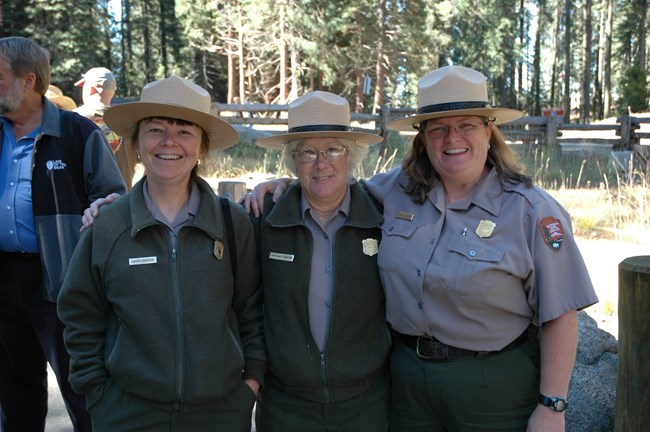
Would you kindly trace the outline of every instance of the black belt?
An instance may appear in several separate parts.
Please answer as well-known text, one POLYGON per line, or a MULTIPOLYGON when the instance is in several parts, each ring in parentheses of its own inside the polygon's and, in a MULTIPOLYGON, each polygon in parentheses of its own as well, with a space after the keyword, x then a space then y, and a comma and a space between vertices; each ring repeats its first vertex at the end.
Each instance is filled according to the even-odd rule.
POLYGON ((40 255, 38 253, 16 252, 4 252, 0 251, 0 256, 4 258, 11 259, 15 259, 28 260, 35 259, 39 258, 40 255))
POLYGON ((492 354, 507 351, 519 347, 530 340, 530 333, 535 329, 532 325, 513 341, 500 350, 494 351, 477 351, 469 350, 448 345, 441 342, 435 338, 430 336, 412 336, 399 333, 393 330, 393 335, 405 345, 415 351, 419 357, 426 360, 439 359, 479 358, 484 358, 492 354))

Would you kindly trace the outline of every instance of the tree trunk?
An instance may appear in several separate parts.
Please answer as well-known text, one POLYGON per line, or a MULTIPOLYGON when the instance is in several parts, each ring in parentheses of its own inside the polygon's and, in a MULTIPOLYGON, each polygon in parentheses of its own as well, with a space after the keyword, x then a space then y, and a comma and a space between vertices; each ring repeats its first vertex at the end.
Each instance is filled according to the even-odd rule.
POLYGON ((540 0, 539 4, 538 23, 535 38, 533 58, 533 87, 532 91, 533 95, 533 116, 539 116, 542 114, 541 103, 541 67, 540 63, 541 53, 541 38, 545 23, 545 0, 540 0))
POLYGON ((355 101, 354 112, 358 113, 363 112, 364 102, 365 104, 364 87, 365 75, 362 69, 356 69, 356 84, 355 101))
POLYGON ((584 22, 583 37, 583 53, 581 99, 581 123, 588 123, 590 120, 590 101, 591 69, 591 60, 592 62, 591 50, 592 42, 591 44, 592 21, 591 14, 592 4, 592 0, 585 0, 583 11, 584 22))
POLYGON ((240 103, 243 103, 245 99, 245 69, 244 46, 244 28, 243 23, 244 17, 240 3, 238 11, 238 53, 239 65, 238 69, 239 89, 239 99, 240 103))
POLYGON ((291 54, 290 58, 291 64, 291 83, 290 96, 290 100, 295 100, 298 96, 299 87, 298 76, 299 61, 298 57, 298 53, 295 48, 291 47, 291 54))
POLYGON ((564 48, 565 52, 564 71, 564 84, 563 107, 565 115, 565 122, 570 122, 571 106, 571 89, 570 85, 571 79, 571 0, 565 0, 565 41, 564 48))
POLYGON ((285 28, 285 2, 280 2, 279 19, 280 27, 278 43, 279 63, 279 95, 278 104, 285 104, 287 101, 287 54, 285 28))
POLYGON ((169 74, 169 68, 167 54, 167 10, 165 0, 159 0, 160 14, 159 26, 160 38, 161 61, 163 68, 163 73, 166 78, 169 74))
MULTIPOLYGON (((524 93, 523 76, 524 60, 519 58, 517 68, 517 108, 521 109, 525 106, 524 93)), ((524 0, 520 0, 519 5, 519 10, 518 14, 519 18, 519 42, 521 47, 525 47, 526 45, 525 18, 526 14, 525 13, 526 9, 525 8, 524 0)))
POLYGON ((236 58, 233 41, 235 40, 234 33, 231 20, 229 20, 227 31, 226 53, 227 59, 227 103, 232 104, 236 96, 237 91, 236 84, 237 69, 236 68, 236 58))
POLYGON ((143 49, 145 81, 147 82, 151 82, 155 79, 152 70, 153 68, 151 64, 152 62, 152 47, 151 36, 149 28, 149 22, 151 22, 151 19, 149 11, 148 2, 144 1, 142 4, 142 16, 144 48, 143 49))
POLYGON ((559 69, 559 55, 561 47, 560 43, 561 37, 560 32, 561 8, 559 4, 556 4, 554 9, 553 28, 553 37, 554 41, 552 55, 553 63, 552 61, 550 103, 552 107, 556 107, 558 104, 558 98, 556 92, 560 92, 560 89, 556 89, 556 84, 559 79, 558 75, 559 69))
POLYGON ((377 42, 376 75, 376 83, 373 104, 372 113, 376 114, 383 105, 384 101, 384 94, 386 67, 385 54, 384 52, 386 40, 386 0, 379 0, 378 14, 379 38, 377 42))
POLYGON ((650 422, 650 367, 650 316, 648 312, 650 308, 650 256, 637 256, 627 258, 619 264, 619 294, 618 309, 619 327, 618 366, 615 425, 615 432, 645 432, 650 422))
POLYGON ((603 77, 602 81, 603 89, 603 97, 604 117, 610 117, 612 104, 611 99, 611 77, 612 43, 613 14, 614 6, 614 0, 606 0, 606 10, 607 8, 604 35, 604 43, 605 47, 603 57, 603 77))
POLYGON ((121 85, 121 93, 126 96, 132 96, 130 81, 131 65, 132 67, 131 58, 132 58, 131 51, 132 44, 131 44, 130 19, 130 11, 131 9, 130 0, 122 0, 121 9, 122 7, 121 32, 121 51, 122 55, 121 64, 121 72, 118 76, 118 81, 121 85))
POLYGON ((638 10, 641 15, 639 22, 638 31, 638 50, 637 48, 638 56, 638 61, 637 66, 642 70, 646 71, 646 38, 647 30, 646 32, 647 25, 646 21, 647 17, 647 10, 648 4, 647 0, 640 0, 638 10))

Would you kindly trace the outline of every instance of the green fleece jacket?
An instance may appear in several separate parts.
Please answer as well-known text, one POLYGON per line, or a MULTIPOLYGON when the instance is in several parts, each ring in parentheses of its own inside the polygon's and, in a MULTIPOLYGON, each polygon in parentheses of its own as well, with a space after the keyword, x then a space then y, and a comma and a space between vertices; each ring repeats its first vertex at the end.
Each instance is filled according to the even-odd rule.
POLYGON ((264 327, 269 363, 268 384, 276 386, 288 393, 313 401, 327 403, 340 401, 362 394, 380 374, 386 373, 390 339, 385 322, 385 299, 377 265, 377 249, 381 236, 382 215, 370 197, 356 183, 350 186, 351 204, 348 220, 338 231, 334 243, 334 288, 326 347, 321 354, 311 334, 308 312, 308 298, 313 241, 311 233, 303 219, 300 206, 301 190, 299 185, 292 185, 274 207, 268 195, 262 216, 255 221, 261 257, 264 299, 264 327))
POLYGON ((264 347, 260 282, 253 227, 248 216, 240 206, 231 205, 236 242, 237 270, 233 279, 221 205, 209 185, 201 179, 196 179, 200 192, 200 205, 197 214, 178 234, 177 247, 173 249, 169 229, 154 219, 145 204, 142 179, 130 192, 102 210, 93 227, 84 233, 74 254, 59 297, 58 312, 65 325, 65 343, 71 355, 71 382, 73 389, 86 395, 90 406, 100 398, 106 381, 111 378, 125 391, 164 409, 195 410, 223 399, 245 378, 254 378, 262 384, 266 366, 266 353, 264 347))

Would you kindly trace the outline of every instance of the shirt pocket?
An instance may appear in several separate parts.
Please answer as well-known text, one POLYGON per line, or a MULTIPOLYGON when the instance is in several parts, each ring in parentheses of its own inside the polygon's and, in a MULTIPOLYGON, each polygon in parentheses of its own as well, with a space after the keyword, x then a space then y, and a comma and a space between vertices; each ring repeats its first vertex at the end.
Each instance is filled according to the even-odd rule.
POLYGON ((487 244, 482 241, 470 240, 462 236, 449 246, 449 262, 444 266, 442 284, 445 289, 463 295, 482 295, 492 288, 504 274, 501 264, 505 251, 491 244, 487 244))
POLYGON ((386 271, 391 272, 395 271, 403 260, 408 246, 413 235, 418 226, 409 221, 392 220, 385 223, 382 229, 382 239, 380 245, 377 261, 380 269, 386 271))

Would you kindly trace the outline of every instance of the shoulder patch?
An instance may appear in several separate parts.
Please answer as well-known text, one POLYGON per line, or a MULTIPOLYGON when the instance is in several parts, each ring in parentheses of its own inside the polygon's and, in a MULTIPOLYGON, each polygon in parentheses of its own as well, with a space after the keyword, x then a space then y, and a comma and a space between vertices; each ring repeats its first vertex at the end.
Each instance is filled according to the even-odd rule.
POLYGON ((564 234, 563 228, 561 222, 557 219, 551 216, 547 216, 540 221, 540 230, 543 238, 548 247, 555 252, 559 252, 561 245, 563 240, 564 234))

